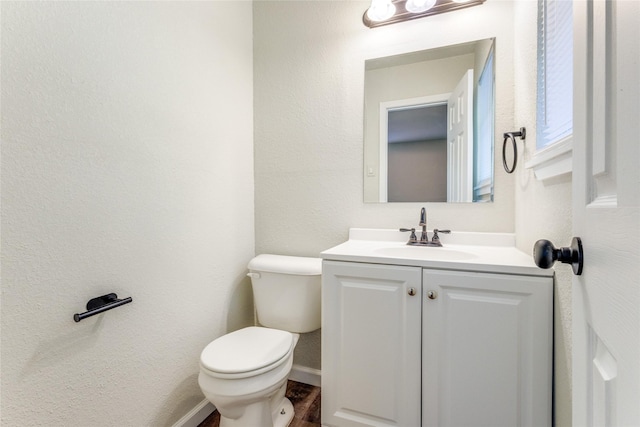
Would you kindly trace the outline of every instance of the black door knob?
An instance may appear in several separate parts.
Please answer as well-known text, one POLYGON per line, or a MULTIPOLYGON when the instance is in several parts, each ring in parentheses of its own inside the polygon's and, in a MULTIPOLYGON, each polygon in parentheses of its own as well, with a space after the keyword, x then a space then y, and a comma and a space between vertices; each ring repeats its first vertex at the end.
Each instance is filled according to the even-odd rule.
POLYGON ((578 237, 573 237, 572 242, 570 247, 562 247, 558 249, 554 247, 553 243, 548 240, 539 240, 534 244, 533 253, 534 261, 538 267, 545 269, 551 268, 556 260, 564 263, 571 264, 575 275, 581 275, 583 266, 584 256, 581 239, 578 237))

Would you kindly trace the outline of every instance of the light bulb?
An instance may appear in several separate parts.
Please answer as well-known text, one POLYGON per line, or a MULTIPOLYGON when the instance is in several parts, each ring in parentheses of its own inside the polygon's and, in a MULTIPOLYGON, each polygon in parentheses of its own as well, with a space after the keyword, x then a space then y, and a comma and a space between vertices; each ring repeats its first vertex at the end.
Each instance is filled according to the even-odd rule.
POLYGON ((386 20, 393 16, 396 10, 395 5, 392 4, 391 0, 372 0, 370 8, 367 11, 367 16, 371 21, 378 22, 386 20))
POLYGON ((405 6, 408 11, 412 13, 417 13, 424 12, 432 8, 435 4, 437 0, 407 0, 405 6))

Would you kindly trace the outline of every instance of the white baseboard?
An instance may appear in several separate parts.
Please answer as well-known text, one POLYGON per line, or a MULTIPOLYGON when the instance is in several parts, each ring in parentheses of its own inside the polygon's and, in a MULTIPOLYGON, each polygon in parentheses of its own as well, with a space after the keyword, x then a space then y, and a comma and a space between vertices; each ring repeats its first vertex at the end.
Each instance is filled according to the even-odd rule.
POLYGON ((214 405, 206 399, 204 399, 190 411, 173 425, 173 427, 196 427, 210 415, 216 409, 214 405))
POLYGON ((302 366, 294 364, 291 372, 288 379, 295 381, 319 387, 321 386, 321 372, 320 370, 302 366))
MULTIPOLYGON (((173 425, 173 427, 196 427, 210 415, 216 408, 212 403, 205 399, 190 411, 173 425)), ((321 371, 316 369, 306 367, 298 365, 293 365, 289 378, 291 380, 315 386, 320 387, 321 383, 321 371)))

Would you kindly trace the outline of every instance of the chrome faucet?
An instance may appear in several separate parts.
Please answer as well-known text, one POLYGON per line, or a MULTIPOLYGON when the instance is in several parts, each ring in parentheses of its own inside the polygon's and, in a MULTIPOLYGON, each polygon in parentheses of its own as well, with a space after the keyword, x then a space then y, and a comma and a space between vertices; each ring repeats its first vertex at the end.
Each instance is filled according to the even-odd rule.
POLYGON ((451 230, 443 230, 433 229, 433 236, 430 242, 428 238, 427 225, 427 220, 426 209, 423 207, 421 210, 420 217, 419 226, 423 228, 419 242, 415 233, 415 228, 408 229, 406 228, 400 228, 399 231, 404 232, 411 232, 411 234, 407 245, 420 246, 431 246, 442 247, 438 233, 447 234, 451 233, 451 230))
POLYGON ((422 227, 421 239, 420 237, 420 243, 424 244, 428 243, 428 236, 426 228, 427 224, 426 213, 426 211, 424 207, 421 209, 419 225, 420 226, 422 227))

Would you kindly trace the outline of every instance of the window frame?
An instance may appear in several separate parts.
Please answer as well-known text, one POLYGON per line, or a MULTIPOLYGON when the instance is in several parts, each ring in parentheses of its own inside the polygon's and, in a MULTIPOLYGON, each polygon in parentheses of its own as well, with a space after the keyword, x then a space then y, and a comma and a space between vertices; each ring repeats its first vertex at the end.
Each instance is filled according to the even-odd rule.
MULTIPOLYGON (((529 169, 533 169, 536 179, 543 181, 572 173, 573 132, 539 149, 537 140, 536 143, 536 149, 531 159, 525 162, 525 167, 529 169)), ((545 52, 542 45, 544 36, 541 33, 547 25, 544 12, 547 3, 554 0, 538 0, 538 36, 537 63, 539 67, 542 62, 541 55, 545 52)), ((542 132, 540 114, 545 108, 539 104, 545 101, 546 95, 541 87, 545 82, 540 81, 544 77, 539 68, 538 72, 537 89, 537 110, 536 127, 537 133, 542 132)), ((573 44, 573 37, 570 42, 573 44)))

